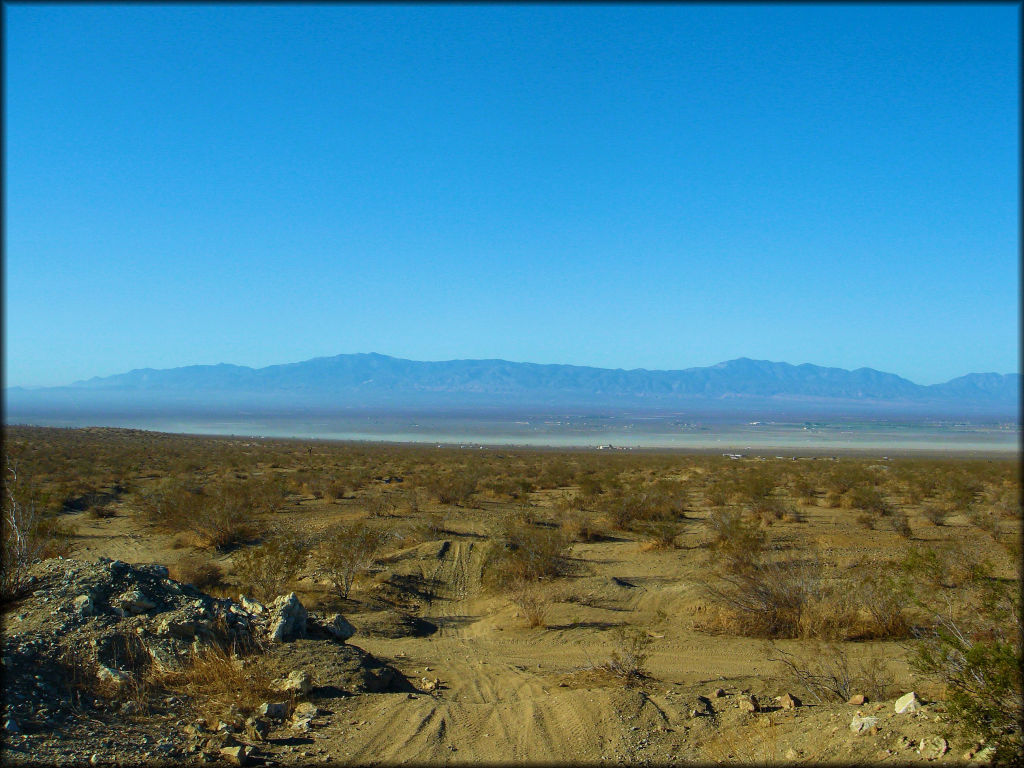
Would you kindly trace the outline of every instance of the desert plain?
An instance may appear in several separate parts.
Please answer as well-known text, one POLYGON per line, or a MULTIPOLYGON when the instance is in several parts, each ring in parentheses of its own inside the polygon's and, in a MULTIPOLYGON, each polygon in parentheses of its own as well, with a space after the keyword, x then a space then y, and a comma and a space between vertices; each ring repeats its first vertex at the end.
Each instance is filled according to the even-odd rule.
POLYGON ((1020 746, 1020 674, 1005 659, 1020 659, 1021 506, 1019 457, 703 454, 677 452, 458 448, 180 435, 117 429, 65 429, 6 426, 5 515, 22 514, 34 546, 19 572, 5 548, 4 657, 4 761, 51 764, 226 763, 251 765, 441 763, 647 764, 954 763, 1012 762, 1020 746))

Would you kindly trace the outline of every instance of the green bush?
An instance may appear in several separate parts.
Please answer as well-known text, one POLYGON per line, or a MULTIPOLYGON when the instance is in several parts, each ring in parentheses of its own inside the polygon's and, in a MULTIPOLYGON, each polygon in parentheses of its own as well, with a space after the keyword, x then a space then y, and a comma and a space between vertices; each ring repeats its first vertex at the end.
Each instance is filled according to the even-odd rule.
POLYGON ((1021 596, 1016 590, 1019 586, 990 582, 987 598, 977 612, 969 612, 962 618, 953 618, 945 612, 934 612, 932 626, 922 633, 913 663, 916 670, 942 682, 947 690, 949 715, 963 734, 982 739, 995 748, 994 763, 1019 766, 1023 748, 1020 715, 1024 708, 1022 696, 1022 650, 1021 596))

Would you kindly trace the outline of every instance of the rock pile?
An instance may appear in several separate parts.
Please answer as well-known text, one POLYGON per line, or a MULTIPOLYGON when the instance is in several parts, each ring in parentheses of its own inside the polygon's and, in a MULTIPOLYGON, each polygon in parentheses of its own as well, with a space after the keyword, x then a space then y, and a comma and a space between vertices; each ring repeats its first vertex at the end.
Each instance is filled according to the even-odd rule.
MULTIPOLYGON (((4 618, 3 657, 4 702, 0 721, 4 726, 5 740, 29 743, 82 721, 81 716, 129 715, 139 706, 132 694, 144 671, 178 671, 199 651, 211 645, 267 653, 289 670, 296 652, 303 654, 306 668, 313 668, 327 648, 338 649, 331 658, 338 674, 327 682, 334 683, 344 672, 347 692, 385 688, 394 679, 393 670, 359 649, 344 645, 356 629, 341 615, 320 616, 306 610, 295 594, 283 595, 267 605, 243 597, 238 601, 213 597, 169 578, 167 569, 159 565, 133 565, 103 558, 93 562, 57 558, 36 564, 32 569, 32 593, 7 609, 4 618)), ((281 681, 282 695, 301 696, 311 693, 310 674, 299 671, 281 681)), ((246 728, 258 737, 265 728, 256 721, 246 728)), ((145 759, 145 751, 134 756, 145 759)))

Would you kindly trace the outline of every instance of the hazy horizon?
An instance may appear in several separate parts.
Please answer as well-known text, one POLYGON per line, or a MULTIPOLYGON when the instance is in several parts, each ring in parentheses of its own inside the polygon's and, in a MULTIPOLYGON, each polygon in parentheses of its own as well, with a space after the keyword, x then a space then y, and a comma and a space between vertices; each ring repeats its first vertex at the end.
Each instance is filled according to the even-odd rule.
POLYGON ((1020 372, 1019 155, 1019 5, 490 5, 125 5, 29 3, 3 5, 5 153, 4 386, 57 386, 134 369, 229 363, 257 368, 360 349, 426 361, 492 359, 631 370, 683 370, 743 358, 890 372, 926 386, 967 374, 1020 372))

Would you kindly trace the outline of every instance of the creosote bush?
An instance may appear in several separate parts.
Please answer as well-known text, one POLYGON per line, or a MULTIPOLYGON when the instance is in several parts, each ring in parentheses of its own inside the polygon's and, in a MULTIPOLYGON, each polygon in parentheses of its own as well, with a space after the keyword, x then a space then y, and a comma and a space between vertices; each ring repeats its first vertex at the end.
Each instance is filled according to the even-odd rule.
POLYGON ((337 524, 327 531, 318 550, 318 559, 321 572, 330 582, 340 597, 347 600, 357 577, 368 571, 381 552, 388 539, 387 533, 381 529, 368 526, 365 522, 337 524))
POLYGON ((242 594, 262 602, 268 602, 279 596, 288 592, 287 586, 295 578, 308 559, 309 543, 306 537, 287 529, 268 531, 260 546, 246 548, 236 551, 233 557, 234 573, 238 588, 242 594))
POLYGON ((529 516, 523 509, 518 512, 506 515, 502 520, 497 531, 496 542, 490 549, 484 565, 483 578, 488 585, 494 587, 508 587, 521 583, 553 578, 562 575, 567 567, 567 557, 571 544, 569 536, 559 527, 549 524, 538 525, 529 520, 529 516))

